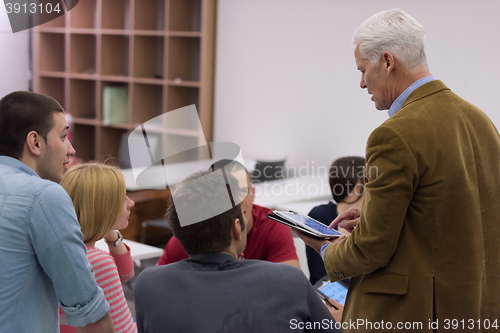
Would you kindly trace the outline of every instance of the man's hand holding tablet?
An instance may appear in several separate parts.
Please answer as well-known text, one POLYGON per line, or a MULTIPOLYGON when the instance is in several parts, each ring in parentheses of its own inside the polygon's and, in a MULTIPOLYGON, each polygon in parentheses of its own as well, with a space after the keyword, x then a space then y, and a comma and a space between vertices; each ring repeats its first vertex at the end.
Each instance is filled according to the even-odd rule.
POLYGON ((317 221, 308 216, 307 216, 293 212, 287 212, 274 210, 272 214, 267 215, 269 218, 286 225, 301 232, 314 237, 328 240, 337 238, 343 236, 343 234, 334 229, 332 229, 317 221))

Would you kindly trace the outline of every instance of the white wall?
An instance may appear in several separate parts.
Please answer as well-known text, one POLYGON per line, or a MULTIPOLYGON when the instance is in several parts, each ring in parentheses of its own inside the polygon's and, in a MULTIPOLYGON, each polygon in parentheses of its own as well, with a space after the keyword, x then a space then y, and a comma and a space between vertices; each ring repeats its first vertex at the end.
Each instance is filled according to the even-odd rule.
POLYGON ((335 0, 218 0, 215 113, 215 140, 238 143, 246 156, 271 159, 287 156, 289 165, 330 165, 335 158, 347 155, 364 155, 365 144, 370 132, 387 118, 387 113, 376 111, 366 91, 359 88, 360 75, 355 66, 351 41, 353 33, 359 24, 376 12, 393 8, 402 8, 426 27, 427 37, 427 53, 431 72, 458 94, 483 109, 500 128, 500 65, 500 19, 500 0, 471 1, 467 0, 377 0, 339 1, 335 0))
POLYGON ((28 90, 28 77, 27 79, 29 53, 28 52, 29 37, 27 31, 19 32, 14 34, 11 29, 9 20, 3 3, 0 3, 0 44, 1 48, 0 55, 0 98, 11 92, 18 90, 28 90))

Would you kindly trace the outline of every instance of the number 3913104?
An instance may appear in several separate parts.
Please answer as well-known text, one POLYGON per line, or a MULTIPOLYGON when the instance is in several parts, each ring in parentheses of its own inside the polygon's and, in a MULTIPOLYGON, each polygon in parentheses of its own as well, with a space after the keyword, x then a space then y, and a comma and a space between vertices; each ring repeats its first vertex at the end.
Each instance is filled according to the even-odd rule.
POLYGON ((37 14, 48 13, 46 14, 55 13, 60 13, 62 10, 59 3, 53 4, 49 2, 45 3, 24 3, 23 4, 19 3, 5 3, 6 11, 7 9, 7 14, 15 13, 16 14, 22 13, 23 14, 37 14))

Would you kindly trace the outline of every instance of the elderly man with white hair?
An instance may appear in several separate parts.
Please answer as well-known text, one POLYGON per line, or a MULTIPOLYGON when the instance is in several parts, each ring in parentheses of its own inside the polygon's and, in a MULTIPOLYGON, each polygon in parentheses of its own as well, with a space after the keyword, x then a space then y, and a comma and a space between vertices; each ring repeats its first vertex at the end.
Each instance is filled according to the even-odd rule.
POLYGON ((352 277, 342 321, 356 324, 347 326, 344 332, 400 331, 441 332, 450 329, 471 332, 497 330, 500 324, 500 247, 498 240, 500 229, 500 136, 493 123, 481 110, 453 93, 444 83, 434 78, 429 71, 424 50, 425 32, 423 26, 403 11, 396 9, 374 14, 356 30, 353 41, 356 64, 361 74, 360 86, 369 92, 377 110, 388 110, 390 118, 372 132, 367 142, 366 157, 366 192, 362 209, 356 208, 339 215, 331 224, 353 230, 349 237, 334 242, 320 241, 301 235, 305 242, 322 254, 329 277, 336 280, 352 277))

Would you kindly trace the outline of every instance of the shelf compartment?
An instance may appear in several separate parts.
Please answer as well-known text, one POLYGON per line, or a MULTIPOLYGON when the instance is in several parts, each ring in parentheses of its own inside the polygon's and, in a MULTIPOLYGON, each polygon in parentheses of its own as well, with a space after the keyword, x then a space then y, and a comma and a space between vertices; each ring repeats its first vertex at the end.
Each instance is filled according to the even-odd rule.
POLYGON ((134 21, 134 30, 164 30, 164 15, 165 9, 164 4, 164 0, 135 0, 134 21))
POLYGON ((107 81, 102 83, 101 100, 101 114, 98 118, 103 120, 103 125, 118 126, 123 125, 128 123, 130 119, 129 114, 129 109, 130 91, 128 83, 114 82, 107 81))
POLYGON ((129 0, 102 0, 102 10, 101 29, 130 29, 129 10, 129 0))
POLYGON ((39 83, 39 87, 38 92, 52 97, 66 110, 65 104, 64 91, 65 91, 64 86, 64 78, 40 77, 39 83))
POLYGON ((129 64, 129 37, 121 35, 102 35, 101 44, 101 75, 122 76, 124 77, 129 75, 128 62, 129 64))
MULTIPOLYGON (((64 28, 65 26, 65 16, 66 15, 62 14, 56 18, 49 21, 39 26, 42 28, 64 28)), ((47 16, 51 18, 55 14, 45 14, 45 11, 43 14, 39 15, 40 21, 37 22, 39 22, 44 20, 47 19, 47 16)), ((59 8, 61 9, 61 13, 65 12, 64 11, 62 5, 63 4, 59 4, 59 8)), ((37 16, 35 15, 33 20, 37 20, 37 16)), ((37 7, 38 9, 41 7, 37 7)))
POLYGON ((111 158, 116 159, 116 158, 120 159, 120 145, 122 140, 127 134, 127 130, 123 129, 107 127, 99 127, 98 140, 99 143, 97 148, 96 157, 99 160, 103 160, 111 158))
POLYGON ((170 0, 169 4, 168 13, 168 29, 171 31, 201 31, 201 0, 170 0))
POLYGON ((168 48, 168 80, 199 81, 200 75, 200 38, 196 37, 169 37, 168 48))
POLYGON ((63 72, 65 69, 65 38, 64 34, 56 33, 40 33, 40 55, 39 59, 40 63, 40 71, 48 71, 63 72))
POLYGON ((74 73, 95 74, 96 72, 96 36, 88 34, 70 34, 70 72, 74 73))
MULTIPOLYGON (((80 0, 74 8, 73 7, 69 13, 70 15, 69 19, 70 21, 70 28, 97 28, 96 23, 96 0, 80 0)), ((106 0, 104 1, 110 1, 106 0)))
POLYGON ((133 100, 132 110, 139 110, 139 112, 135 112, 132 116, 131 122, 137 124, 146 122, 162 114, 163 108, 163 85, 142 84, 136 83, 133 86, 133 95, 132 102, 133 100))
POLYGON ((74 123, 72 127, 71 131, 72 144, 76 152, 75 156, 84 159, 86 162, 95 158, 95 131, 95 127, 86 125, 78 124, 74 123))
POLYGON ((69 96, 69 105, 68 112, 74 117, 80 118, 95 119, 96 117, 96 106, 95 102, 96 98, 96 82, 91 80, 70 79, 69 96))
POLYGON ((134 36, 133 75, 135 77, 163 79, 164 75, 163 71, 164 45, 164 38, 155 36, 134 36))
MULTIPOLYGON (((168 86, 167 93, 167 104, 166 102, 167 111, 171 111, 190 105, 195 104, 199 111, 199 88, 190 87, 172 86, 168 86)), ((195 129, 189 125, 188 127, 183 127, 183 129, 195 129)))

